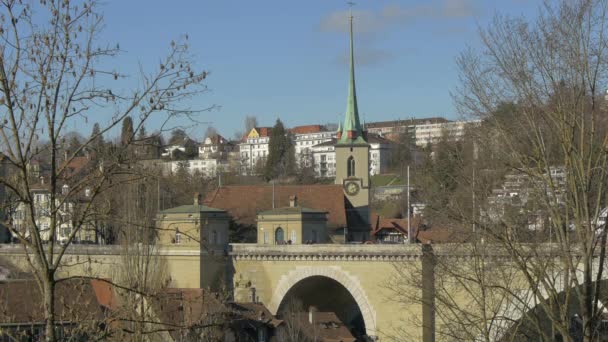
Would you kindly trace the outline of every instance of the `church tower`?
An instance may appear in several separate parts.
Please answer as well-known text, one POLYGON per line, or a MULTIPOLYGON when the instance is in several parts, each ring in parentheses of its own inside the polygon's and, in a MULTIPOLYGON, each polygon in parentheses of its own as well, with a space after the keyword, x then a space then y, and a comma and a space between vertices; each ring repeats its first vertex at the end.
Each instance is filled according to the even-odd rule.
POLYGON ((349 225, 348 230, 348 241, 364 241, 369 239, 370 229, 370 205, 369 145, 367 141, 367 135, 361 125, 358 112, 355 83, 353 40, 353 17, 351 13, 350 20, 350 78, 348 88, 347 106, 344 120, 338 135, 335 147, 336 159, 336 172, 335 183, 343 186, 347 202, 347 212, 349 225))

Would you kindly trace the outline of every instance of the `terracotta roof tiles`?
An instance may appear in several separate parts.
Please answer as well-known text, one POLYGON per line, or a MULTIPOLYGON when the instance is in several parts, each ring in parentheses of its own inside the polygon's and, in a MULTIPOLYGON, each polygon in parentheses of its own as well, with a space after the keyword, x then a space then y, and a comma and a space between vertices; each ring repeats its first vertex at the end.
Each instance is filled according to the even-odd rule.
MULTIPOLYGON (((205 200, 205 205, 226 210, 237 223, 253 226, 256 222, 257 213, 272 209, 273 187, 269 185, 241 185, 239 186, 223 186, 208 194, 205 200)), ((304 207, 314 208, 328 212, 328 227, 335 228, 348 226, 345 208, 345 199, 342 186, 338 185, 276 185, 274 191, 275 207, 283 207, 289 203, 289 196, 297 195, 299 204, 304 207)))

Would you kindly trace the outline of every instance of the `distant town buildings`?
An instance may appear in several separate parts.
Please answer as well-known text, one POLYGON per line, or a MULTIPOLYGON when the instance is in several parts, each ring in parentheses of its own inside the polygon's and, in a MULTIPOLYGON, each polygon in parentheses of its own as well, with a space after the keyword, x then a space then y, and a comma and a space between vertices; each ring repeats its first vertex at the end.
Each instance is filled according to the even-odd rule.
MULTIPOLYGON (((386 173, 388 170, 391 154, 393 150, 393 143, 389 140, 374 134, 368 134, 368 142, 370 146, 369 151, 369 171, 371 175, 386 173)), ((314 163, 314 170, 317 177, 322 178, 326 178, 335 177, 336 168, 335 157, 335 146, 337 139, 334 139, 328 141, 311 147, 314 163)))
POLYGON ((406 133, 413 139, 416 146, 423 147, 428 145, 437 143, 446 133, 449 138, 458 140, 462 138, 467 128, 471 125, 478 125, 481 121, 450 121, 441 117, 433 117, 431 118, 414 119, 377 122, 371 122, 366 125, 369 133, 375 133, 394 141, 398 140, 401 133, 406 133))

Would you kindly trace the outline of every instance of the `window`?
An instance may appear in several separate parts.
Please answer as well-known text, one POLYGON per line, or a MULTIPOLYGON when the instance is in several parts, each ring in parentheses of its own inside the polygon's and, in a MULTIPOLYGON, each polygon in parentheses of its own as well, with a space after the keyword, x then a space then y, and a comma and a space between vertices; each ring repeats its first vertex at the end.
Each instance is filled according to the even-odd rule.
POLYGON ((317 240, 318 236, 317 238, 317 232, 316 230, 312 230, 312 241, 313 243, 317 243, 318 242, 317 240))
POLYGON ((355 161, 353 157, 351 156, 350 156, 347 161, 347 177, 354 177, 355 175, 355 161))
POLYGON ((181 234, 178 229, 177 229, 175 233, 175 239, 174 237, 175 244, 180 244, 181 242, 181 234))
POLYGON ((284 232, 282 228, 280 227, 275 230, 275 244, 283 244, 284 242, 284 232))

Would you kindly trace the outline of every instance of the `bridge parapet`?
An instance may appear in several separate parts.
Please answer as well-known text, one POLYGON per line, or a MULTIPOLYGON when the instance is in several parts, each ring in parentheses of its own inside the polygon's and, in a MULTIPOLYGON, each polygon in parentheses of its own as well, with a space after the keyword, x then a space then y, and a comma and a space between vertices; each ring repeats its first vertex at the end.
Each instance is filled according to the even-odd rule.
POLYGON ((422 257, 423 253, 422 245, 381 245, 377 244, 363 245, 318 244, 310 245, 272 245, 250 244, 231 244, 229 252, 233 259, 238 260, 298 260, 321 261, 325 260, 348 261, 395 261, 415 259, 422 257))

